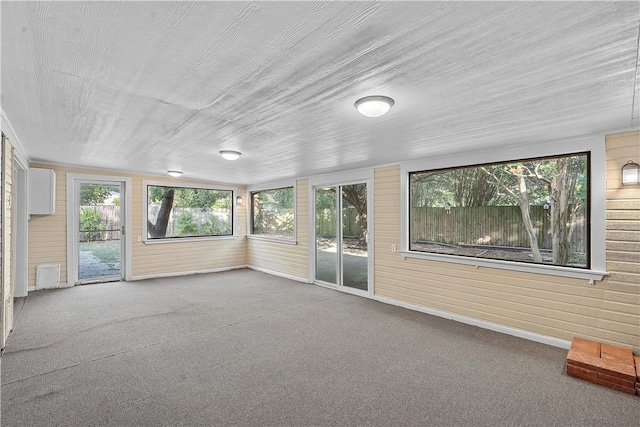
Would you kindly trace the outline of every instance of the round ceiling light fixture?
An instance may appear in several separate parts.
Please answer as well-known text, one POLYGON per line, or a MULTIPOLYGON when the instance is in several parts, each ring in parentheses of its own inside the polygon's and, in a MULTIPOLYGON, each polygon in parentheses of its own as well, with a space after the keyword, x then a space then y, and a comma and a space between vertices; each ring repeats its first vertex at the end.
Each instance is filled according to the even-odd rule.
POLYGON ((218 153, 226 160, 233 161, 238 159, 242 154, 241 152, 230 150, 223 150, 218 153))
POLYGON ((354 104, 357 110, 363 115, 367 117, 378 117, 383 115, 388 112, 395 102, 392 98, 384 96, 368 96, 358 99, 354 104))
POLYGON ((174 170, 168 170, 167 172, 170 176, 175 177, 179 177, 183 175, 183 173, 182 171, 174 170))

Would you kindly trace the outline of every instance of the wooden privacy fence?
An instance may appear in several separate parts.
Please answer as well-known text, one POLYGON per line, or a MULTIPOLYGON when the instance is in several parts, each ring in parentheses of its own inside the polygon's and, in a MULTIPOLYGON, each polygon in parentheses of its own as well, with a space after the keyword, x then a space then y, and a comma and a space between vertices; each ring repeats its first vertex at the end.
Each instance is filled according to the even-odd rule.
MULTIPOLYGON (((335 209, 316 210, 316 234, 327 236, 336 236, 336 213, 335 209)), ((358 212, 355 208, 351 207, 343 209, 343 236, 348 237, 360 237, 360 227, 357 223, 358 212)))
POLYGON ((81 212, 86 209, 98 213, 101 223, 88 225, 83 223, 81 214, 81 228, 79 240, 83 242, 88 241, 97 241, 118 240, 121 238, 120 211, 120 207, 113 205, 99 205, 95 206, 81 206, 81 212))
MULTIPOLYGON (((113 205, 98 205, 96 206, 81 206, 81 209, 89 209, 99 214, 101 221, 98 227, 80 233, 80 241, 89 241, 115 240, 120 239, 120 207, 113 205)), ((167 236, 171 236, 176 235, 178 221, 180 216, 186 213, 190 214, 194 224, 199 228, 208 222, 214 221, 219 229, 225 230, 230 227, 230 211, 225 209, 216 209, 205 211, 198 208, 173 208, 169 220, 167 227, 167 236)), ((151 222, 155 224, 160 206, 152 204, 149 208, 148 217, 151 222)))
MULTIPOLYGON (((522 222, 520 208, 516 206, 489 206, 485 207, 453 207, 448 215, 443 207, 429 207, 411 208, 411 242, 429 241, 454 244, 458 243, 526 248, 530 247, 528 235, 522 222)), ((230 219, 228 210, 215 210, 211 212, 204 212, 200 209, 186 208, 174 208, 168 226, 168 235, 172 235, 177 225, 177 217, 187 211, 191 214, 196 225, 200 226, 212 216, 224 227, 230 219)), ((103 230, 115 230, 111 232, 104 231, 100 237, 94 240, 120 239, 119 224, 119 207, 111 205, 85 206, 99 213, 104 225, 103 230)), ((551 249, 550 219, 547 211, 541 206, 530 206, 530 214, 536 232, 540 249, 551 249)), ((316 234, 330 236, 335 236, 336 212, 332 208, 316 211, 316 234)), ((356 222, 358 214, 356 208, 344 208, 343 213, 343 236, 356 237, 360 235, 360 228, 356 222)), ((587 237, 587 231, 584 219, 575 223, 571 243, 572 251, 586 253, 587 237)), ((160 206, 150 206, 149 219, 154 223, 160 206)))
MULTIPOLYGON (((199 231, 203 226, 214 223, 218 233, 225 234, 229 234, 232 232, 231 227, 231 209, 211 209, 205 210, 198 208, 180 208, 174 207, 171 212, 167 226, 166 236, 176 236, 180 235, 178 228, 179 218, 185 214, 189 214, 195 226, 199 231)), ((148 218, 152 223, 156 222, 157 216, 161 206, 159 205, 150 205, 148 209, 148 218)))
MULTIPOLYGON (((487 206, 483 207, 453 207, 448 214, 444 208, 436 207, 426 207, 412 208, 410 213, 411 237, 412 242, 428 241, 455 244, 463 243, 468 244, 529 248, 530 244, 528 234, 523 224, 520 208, 516 206, 487 206)), ((530 206, 530 214, 540 249, 551 249, 552 245, 551 232, 551 225, 548 211, 541 206, 530 206)), ((572 249, 576 252, 586 252, 586 226, 584 218, 575 224, 571 242, 572 249)))

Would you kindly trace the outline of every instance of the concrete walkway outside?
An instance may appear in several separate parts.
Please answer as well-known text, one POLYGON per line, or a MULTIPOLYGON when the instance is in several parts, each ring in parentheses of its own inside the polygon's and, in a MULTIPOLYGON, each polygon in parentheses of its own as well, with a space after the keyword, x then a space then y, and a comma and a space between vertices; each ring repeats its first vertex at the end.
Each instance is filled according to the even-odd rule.
POLYGON ((79 251, 79 279, 87 279, 103 277, 111 277, 120 275, 120 263, 108 264, 103 262, 89 251, 79 251))
POLYGON ((121 263, 120 240, 109 240, 107 241, 101 241, 81 242, 79 245, 79 279, 84 280, 100 278, 117 277, 121 277, 121 263))

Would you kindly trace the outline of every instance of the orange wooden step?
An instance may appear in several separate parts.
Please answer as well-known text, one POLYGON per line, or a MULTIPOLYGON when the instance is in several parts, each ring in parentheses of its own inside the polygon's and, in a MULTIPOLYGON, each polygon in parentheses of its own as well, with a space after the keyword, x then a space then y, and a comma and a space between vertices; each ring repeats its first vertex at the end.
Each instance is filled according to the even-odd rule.
POLYGON ((631 394, 640 395, 640 372, 636 369, 636 365, 640 365, 640 356, 634 356, 630 349, 596 342, 580 338, 574 338, 567 356, 567 375, 631 394))

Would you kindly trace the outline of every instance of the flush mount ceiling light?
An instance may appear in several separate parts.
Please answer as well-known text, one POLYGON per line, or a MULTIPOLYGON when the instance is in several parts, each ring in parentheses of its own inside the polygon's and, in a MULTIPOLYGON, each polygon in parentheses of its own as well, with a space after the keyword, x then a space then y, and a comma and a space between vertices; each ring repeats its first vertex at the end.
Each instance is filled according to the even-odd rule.
POLYGON ((174 170, 168 170, 167 172, 170 176, 175 177, 179 177, 183 175, 183 173, 182 171, 174 170))
POLYGON ((218 153, 224 158, 224 159, 232 161, 236 160, 243 154, 237 151, 227 150, 223 150, 218 153))
POLYGON ((357 100, 354 105, 359 112, 363 115, 367 117, 378 117, 383 115, 389 111, 394 104, 394 100, 392 98, 384 96, 368 96, 357 100))

